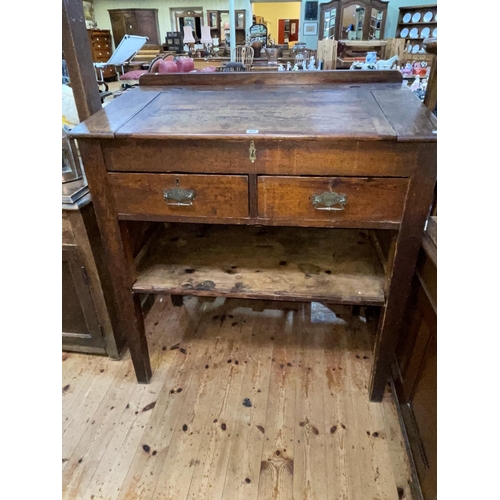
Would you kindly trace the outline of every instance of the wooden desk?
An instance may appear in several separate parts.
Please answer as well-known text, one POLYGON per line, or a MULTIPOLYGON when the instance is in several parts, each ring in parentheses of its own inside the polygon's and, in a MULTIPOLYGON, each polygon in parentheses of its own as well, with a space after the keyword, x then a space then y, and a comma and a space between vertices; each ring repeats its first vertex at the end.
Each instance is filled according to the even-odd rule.
POLYGON ((436 171, 436 117, 403 85, 399 71, 363 72, 324 71, 316 72, 221 73, 142 76, 140 88, 129 91, 71 131, 78 140, 112 274, 114 288, 138 381, 147 384, 152 376, 138 292, 311 301, 380 306, 382 311, 377 335, 370 391, 372 401, 382 398, 426 220, 432 200, 436 171), (172 223, 137 269, 134 265, 123 220, 155 221, 172 223), (371 230, 393 230, 395 237, 386 258, 380 244, 369 245, 371 230))

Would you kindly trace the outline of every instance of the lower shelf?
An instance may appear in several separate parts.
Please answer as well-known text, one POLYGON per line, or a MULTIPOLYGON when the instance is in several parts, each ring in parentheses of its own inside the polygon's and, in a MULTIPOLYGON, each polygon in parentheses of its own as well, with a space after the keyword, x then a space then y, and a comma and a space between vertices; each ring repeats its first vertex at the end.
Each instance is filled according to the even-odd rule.
POLYGON ((384 305, 384 288, 385 274, 367 233, 356 230, 309 228, 179 224, 172 224, 161 231, 156 240, 149 246, 150 250, 139 265, 133 291, 137 293, 164 293, 176 295, 217 296, 244 298, 299 301, 312 301, 351 304, 384 305))

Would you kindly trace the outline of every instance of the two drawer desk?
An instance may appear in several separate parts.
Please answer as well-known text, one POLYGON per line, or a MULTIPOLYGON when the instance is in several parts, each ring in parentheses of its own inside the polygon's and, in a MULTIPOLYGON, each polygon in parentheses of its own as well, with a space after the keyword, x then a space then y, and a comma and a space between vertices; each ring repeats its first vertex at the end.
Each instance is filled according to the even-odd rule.
POLYGON ((108 259, 117 306, 139 383, 149 383, 152 374, 138 293, 211 296, 378 306, 380 310, 370 384, 370 398, 380 402, 384 392, 426 220, 430 209, 436 177, 436 118, 403 84, 399 71, 306 71, 289 73, 235 73, 144 75, 137 89, 131 89, 75 128, 71 133, 78 141, 108 259), (140 264, 134 265, 124 220, 158 222, 162 231, 140 264), (377 234, 391 233, 393 243, 386 254, 377 234))

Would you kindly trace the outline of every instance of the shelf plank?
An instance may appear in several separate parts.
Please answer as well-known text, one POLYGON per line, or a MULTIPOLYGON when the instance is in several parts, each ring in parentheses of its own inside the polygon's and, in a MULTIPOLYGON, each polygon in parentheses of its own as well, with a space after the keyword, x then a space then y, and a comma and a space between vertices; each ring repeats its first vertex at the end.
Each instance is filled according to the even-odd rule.
POLYGON ((145 257, 137 271, 137 279, 132 290, 137 293, 167 293, 171 294, 299 301, 319 301, 335 303, 383 305, 385 299, 383 290, 385 274, 367 233, 355 230, 311 228, 218 226, 187 224, 172 224, 161 237, 150 246, 150 253, 145 257))
POLYGON ((422 25, 433 24, 437 24, 437 21, 427 21, 429 22, 423 21, 418 21, 420 22, 416 22, 400 23, 401 24, 397 27, 403 28, 411 25, 412 26, 422 25))

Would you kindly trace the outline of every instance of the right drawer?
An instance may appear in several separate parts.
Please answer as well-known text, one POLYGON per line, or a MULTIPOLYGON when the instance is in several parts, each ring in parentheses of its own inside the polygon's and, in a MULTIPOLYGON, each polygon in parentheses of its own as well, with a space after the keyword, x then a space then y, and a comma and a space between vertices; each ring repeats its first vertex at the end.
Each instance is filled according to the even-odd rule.
POLYGON ((334 225, 361 227, 367 223, 381 227, 385 226, 390 227, 399 224, 402 218, 408 183, 408 179, 403 178, 317 177, 273 176, 258 176, 258 218, 290 223, 297 222, 306 222, 311 225, 336 226, 334 225))

